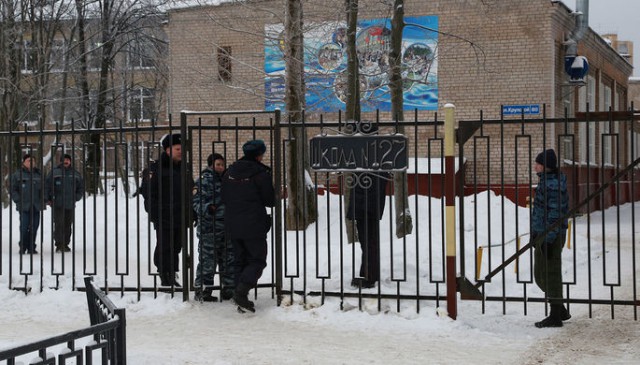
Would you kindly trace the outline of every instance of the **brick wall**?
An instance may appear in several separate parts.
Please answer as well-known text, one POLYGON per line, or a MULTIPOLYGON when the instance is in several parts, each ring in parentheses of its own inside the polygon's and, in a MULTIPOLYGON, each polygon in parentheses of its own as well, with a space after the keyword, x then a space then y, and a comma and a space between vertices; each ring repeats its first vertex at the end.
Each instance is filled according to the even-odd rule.
MULTIPOLYGON (((564 99, 573 97, 576 104, 577 94, 575 86, 565 86, 567 78, 564 72, 564 40, 573 27, 574 21, 564 5, 545 0, 476 1, 469 0, 406 0, 405 16, 438 15, 440 31, 438 57, 439 114, 446 103, 454 103, 457 108, 457 118, 462 121, 480 119, 480 109, 485 119, 499 119, 502 104, 547 104, 547 117, 564 116, 564 99)), ((284 24, 284 1, 254 1, 247 4, 224 4, 213 7, 199 7, 175 11, 170 14, 168 30, 172 73, 170 111, 175 114, 182 110, 247 110, 264 108, 264 34, 265 24, 284 24), (217 46, 232 48, 232 82, 224 83, 217 79, 217 46)), ((589 31, 579 47, 579 53, 588 57, 592 74, 609 82, 626 93, 631 66, 593 32, 589 31)), ((515 137, 505 140, 504 153, 493 149, 500 144, 492 142, 489 155, 492 162, 479 161, 476 170, 480 179, 499 177, 501 166, 508 172, 515 169, 515 137)), ((325 21, 340 21, 345 18, 342 0, 319 0, 304 3, 305 24, 310 26, 325 21)), ((524 133, 531 133, 531 147, 534 152, 553 146, 556 139, 556 128, 551 124, 546 130, 546 143, 543 147, 541 129, 527 126, 524 133)), ((361 0, 360 18, 380 18, 390 16, 390 8, 381 1, 361 0)), ((500 136, 500 128, 490 127, 483 132, 494 141, 500 136)), ((419 111, 419 120, 434 120, 435 112, 419 111)), ((473 156, 473 145, 466 145, 465 156, 473 156)), ((505 178, 507 182, 516 182, 516 177, 510 172, 505 178)), ((425 145, 418 150, 421 157, 427 155, 425 145)), ((307 118, 317 121, 318 115, 308 113, 307 118)), ((337 114, 325 114, 326 119, 337 119, 337 114)), ((381 119, 391 119, 390 113, 381 113, 381 119)), ((374 114, 365 114, 362 118, 373 119, 374 114)), ((413 119, 413 112, 407 112, 406 119, 413 119)), ((469 171, 473 171, 473 161, 468 161, 469 171)), ((523 176, 528 176, 529 170, 521 169, 523 176)), ((428 134, 421 133, 421 138, 429 138, 428 134)), ((432 153, 440 153, 438 147, 432 153)), ((468 174, 467 181, 473 177, 468 174)))

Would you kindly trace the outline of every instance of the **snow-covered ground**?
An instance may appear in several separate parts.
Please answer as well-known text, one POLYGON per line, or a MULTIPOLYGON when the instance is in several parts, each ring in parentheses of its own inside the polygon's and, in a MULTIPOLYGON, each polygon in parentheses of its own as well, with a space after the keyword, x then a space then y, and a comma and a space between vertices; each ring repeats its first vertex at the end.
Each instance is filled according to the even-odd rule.
MULTIPOLYGON (((536 329, 532 323, 544 317, 544 306, 539 303, 528 303, 525 311, 522 302, 506 303, 503 314, 503 303, 487 302, 484 315, 480 301, 459 301, 457 321, 442 314, 447 304, 423 300, 417 313, 415 301, 403 301, 400 312, 395 311, 395 302, 382 301, 383 312, 377 312, 377 300, 365 299, 360 312, 357 299, 345 299, 342 311, 339 299, 327 297, 323 306, 317 297, 308 297, 305 304, 300 296, 286 299, 278 308, 268 289, 259 289, 256 315, 240 315, 230 302, 212 303, 182 302, 181 295, 158 294, 144 293, 138 302, 136 293, 111 292, 110 297, 116 305, 126 308, 127 324, 127 351, 130 364, 403 364, 638 364, 640 360, 640 323, 634 319, 636 307, 615 306, 615 319, 611 320, 612 307, 604 305, 571 304, 573 318, 560 329, 536 329)), ((577 235, 573 238, 572 249, 564 251, 565 280, 576 275, 577 284, 571 287, 572 298, 588 296, 585 271, 591 269, 593 277, 591 286, 594 298, 609 298, 613 289, 616 299, 636 300, 640 268, 630 265, 632 257, 637 257, 638 243, 632 243, 631 228, 640 229, 640 202, 635 207, 635 226, 631 224, 632 204, 620 207, 620 235, 615 227, 617 208, 591 214, 591 247, 587 251, 586 215, 576 220, 577 235), (619 258, 622 269, 619 278, 611 261, 619 258), (603 257, 610 267, 605 280, 602 276, 603 257), (602 281, 620 281, 620 287, 609 288, 602 281)), ((70 290, 72 279, 70 271, 60 277, 59 290, 50 289, 54 281, 46 274, 44 289, 40 292, 35 281, 30 282, 34 289, 26 297, 23 292, 8 289, 8 225, 3 223, 2 232, 3 271, 0 276, 0 349, 19 345, 88 326, 85 293, 70 290)), ((493 218, 489 225, 485 207, 492 206, 491 214, 501 214, 501 198, 488 193, 465 202, 465 233, 470 243, 476 229, 480 240, 494 245, 502 241, 502 228, 493 218), (476 228, 471 218, 474 205, 481 209, 476 228)), ((515 237, 516 225, 520 234, 526 233, 528 211, 508 204, 505 209, 519 212, 517 225, 514 214, 506 214, 505 241, 515 237)), ((511 266, 486 291, 492 295, 501 295, 503 279, 509 295, 523 292, 523 285, 511 280, 515 274, 511 266)), ((329 203, 330 217, 324 199, 320 199, 319 229, 328 235, 341 234, 333 228, 337 204, 329 203)), ((104 221, 104 203, 97 202, 98 222, 113 223, 121 212, 111 208, 107 209, 108 219, 104 221)), ((43 266, 49 271, 50 253, 46 246, 34 264, 35 273, 40 271, 39 257, 44 257, 43 266)), ((440 200, 420 198, 418 205, 421 210, 432 204, 439 213, 440 200)), ((100 242, 108 229, 98 224, 96 253, 105 250, 100 242)), ((307 271, 315 273, 313 250, 310 246, 307 271)), ((388 280, 390 272, 383 274, 383 289, 395 288, 396 284, 388 280)), ((421 283, 420 293, 432 295, 433 286, 421 283)), ((528 296, 542 296, 534 285, 527 285, 528 296)), ((415 292, 415 278, 402 285, 409 292, 415 292)), ((498 263, 502 246, 494 248, 493 266, 498 263)), ((528 258, 520 261, 521 272, 528 273, 528 258)), ((483 276, 488 271, 487 252, 484 253, 483 276)), ((436 228, 431 234, 435 241, 442 239, 436 228)), ((423 237, 429 230, 421 220, 420 227, 423 237)), ((50 227, 45 223, 41 230, 49 238, 50 227)), ((97 282, 103 283, 102 271, 98 269, 97 282)), ((109 278, 110 284, 119 284, 119 277, 109 278)), ((327 280, 327 287, 335 287, 339 282, 327 280)), ((383 218, 382 231, 389 231, 389 226, 383 218)), ((20 285, 22 279, 17 275, 12 285, 20 285)), ((4 222, 9 220, 6 208, 2 213, 4 222)), ((81 283, 82 275, 76 274, 75 283, 81 283)), ((143 243, 147 238, 143 229, 140 233, 143 243)), ((141 258, 148 257, 143 246, 141 258)), ((506 250, 516 250, 512 243, 506 250)), ((408 272, 416 269, 409 264, 408 272)))

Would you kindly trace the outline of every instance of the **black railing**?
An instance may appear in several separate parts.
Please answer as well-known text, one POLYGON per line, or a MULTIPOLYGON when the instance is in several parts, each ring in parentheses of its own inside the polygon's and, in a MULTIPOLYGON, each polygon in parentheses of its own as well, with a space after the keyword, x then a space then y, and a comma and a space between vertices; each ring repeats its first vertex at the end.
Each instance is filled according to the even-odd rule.
POLYGON ((0 351, 0 361, 4 361, 8 365, 15 365, 18 360, 22 362, 28 360, 30 364, 66 364, 68 359, 73 359, 77 363, 83 363, 90 364, 95 363, 119 365, 126 365, 126 329, 125 310, 116 308, 106 295, 94 285, 91 277, 86 277, 85 282, 89 314, 91 326, 28 344, 0 351), (34 362, 34 354, 37 359, 34 362))
MULTIPOLYGON (((19 220, 13 204, 5 208, 0 236, 0 283, 14 289, 27 291, 69 285, 78 290, 74 278, 87 275, 97 276, 104 291, 134 292, 179 293, 186 301, 193 289, 198 243, 194 226, 181 233, 182 256, 175 271, 180 271, 182 286, 161 287, 153 257, 157 238, 140 194, 133 194, 140 182, 140 171, 161 154, 161 136, 171 131, 182 132, 185 168, 181 177, 197 179, 209 153, 221 153, 229 165, 242 155, 242 144, 250 139, 262 138, 269 148, 264 162, 272 168, 276 191, 288 194, 291 163, 288 152, 301 136, 309 139, 322 133, 334 134, 347 128, 345 120, 306 120, 300 124, 284 120, 275 112, 248 111, 242 112, 187 112, 174 125, 113 126, 97 130, 56 130, 0 132, 1 136, 32 153, 46 173, 57 164, 61 152, 70 152, 78 172, 103 190, 85 196, 76 206, 70 253, 54 253, 52 208, 41 212, 42 222, 36 238, 39 254, 19 254, 17 242, 19 220), (101 148, 102 164, 98 174, 86 166, 89 152, 101 148), (100 134, 100 145, 89 142, 88 136, 100 134)), ((303 212, 310 202, 324 209, 317 221, 300 230, 310 222, 286 220, 292 208, 284 195, 272 210, 273 224, 269 236, 270 260, 258 287, 271 289, 272 298, 296 293, 323 304, 325 297, 339 298, 345 305, 378 310, 420 310, 426 305, 440 306, 446 295, 445 264, 444 144, 443 123, 438 118, 423 120, 417 113, 409 120, 398 122, 373 119, 381 134, 403 133, 407 138, 408 166, 408 202, 396 208, 392 192, 406 188, 389 179, 380 240, 380 280, 374 289, 351 287, 351 279, 359 277, 360 244, 348 245, 345 196, 349 172, 310 171, 308 181, 314 196, 301 195, 303 212), (397 214, 409 210, 415 227, 411 234, 398 239, 395 234, 397 214)), ((476 282, 503 263, 528 234, 526 203, 536 182, 531 167, 534 156, 541 148, 556 148, 563 173, 567 174, 572 203, 579 202, 639 156, 637 115, 629 113, 597 114, 571 118, 540 118, 460 121, 458 130, 459 158, 456 180, 460 209, 460 272, 476 282), (513 217, 517 227, 505 227, 505 219, 513 217)), ((634 169, 582 209, 585 238, 576 243, 577 224, 571 225, 572 249, 564 254, 572 260, 565 281, 566 299, 575 303, 639 306, 635 279, 628 293, 620 273, 637 271, 635 256, 620 256, 624 235, 604 244, 593 237, 619 229, 621 218, 614 218, 612 227, 601 224, 600 211, 640 199, 640 171, 634 169), (576 270, 584 249, 589 260, 598 261, 601 248, 606 261, 599 261, 583 275, 576 270), (587 286, 584 296, 573 287, 587 286), (598 223, 590 220, 595 210, 598 223)), ((485 300, 522 303, 544 301, 529 294, 534 287, 531 270, 532 256, 525 254, 511 267, 485 283, 485 300)), ((20 160, 17 151, 0 144, 0 154, 10 157, 0 161, 0 169, 6 176, 14 170, 5 162, 20 160)), ((186 206, 173 218, 191 222, 193 211, 186 206)), ((637 239, 637 227, 632 219, 632 245, 637 239)), ((309 150, 302 150, 300 159, 308 159, 309 150)), ((193 192, 182 191, 184 199, 193 192)))

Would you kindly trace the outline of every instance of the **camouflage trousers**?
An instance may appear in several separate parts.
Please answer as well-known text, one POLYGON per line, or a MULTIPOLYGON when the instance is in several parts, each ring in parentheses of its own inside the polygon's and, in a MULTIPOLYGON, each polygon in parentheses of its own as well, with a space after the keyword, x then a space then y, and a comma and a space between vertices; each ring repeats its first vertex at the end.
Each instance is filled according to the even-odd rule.
POLYGON ((233 290, 235 286, 234 279, 234 261, 233 242, 226 240, 222 232, 199 235, 199 247, 198 245, 199 258, 196 270, 195 287, 214 286, 214 277, 216 273, 220 273, 220 283, 223 290, 233 290))

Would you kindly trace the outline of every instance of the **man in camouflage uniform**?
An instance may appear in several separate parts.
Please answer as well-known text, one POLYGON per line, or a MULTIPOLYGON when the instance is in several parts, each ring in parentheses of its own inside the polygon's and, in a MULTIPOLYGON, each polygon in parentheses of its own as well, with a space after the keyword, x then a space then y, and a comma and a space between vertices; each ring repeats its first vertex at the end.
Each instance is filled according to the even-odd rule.
POLYGON ((545 292, 550 304, 551 310, 549 316, 541 321, 534 323, 537 328, 554 327, 562 327, 564 322, 572 317, 564 306, 562 286, 562 252, 566 238, 568 204, 569 200, 565 175, 558 170, 557 157, 553 149, 549 149, 536 156, 534 168, 539 178, 538 184, 535 190, 535 195, 531 218, 531 240, 535 241, 534 262, 534 275, 535 281, 541 290, 545 292), (559 226, 550 231, 542 238, 538 239, 549 227, 557 223, 559 219, 564 219, 559 226))
POLYGON ((198 217, 197 233, 199 238, 199 260, 196 271, 195 285, 196 287, 195 300, 212 302, 218 299, 212 295, 212 288, 217 265, 220 273, 220 280, 222 288, 221 293, 222 298, 226 300, 231 299, 234 293, 233 257, 233 244, 225 239, 224 206, 221 201, 222 176, 226 170, 225 160, 220 154, 214 153, 208 157, 207 162, 208 167, 202 171, 200 179, 195 183, 193 199, 193 208, 198 217))

